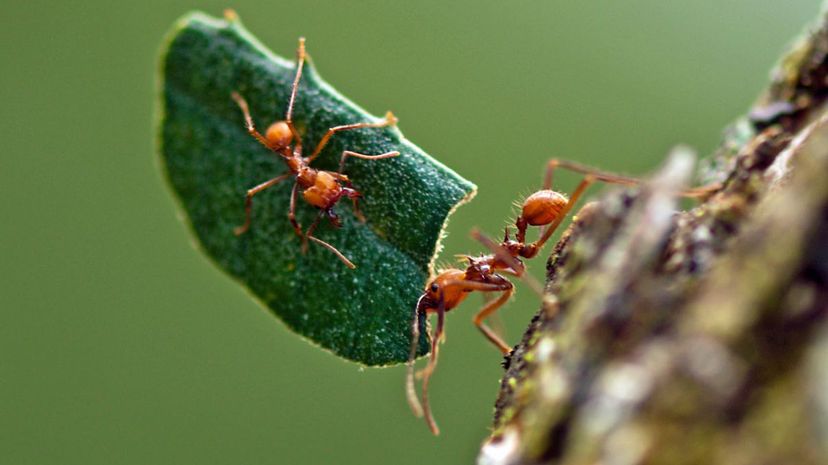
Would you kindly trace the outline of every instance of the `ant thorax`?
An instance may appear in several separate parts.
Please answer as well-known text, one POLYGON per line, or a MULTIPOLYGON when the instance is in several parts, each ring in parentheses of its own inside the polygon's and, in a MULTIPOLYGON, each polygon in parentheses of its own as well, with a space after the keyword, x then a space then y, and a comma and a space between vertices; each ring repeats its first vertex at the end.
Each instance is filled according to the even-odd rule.
MULTIPOLYGON (((466 279, 474 281, 485 281, 487 277, 491 275, 493 271, 489 263, 484 262, 480 262, 474 263, 466 269, 465 274, 466 279)), ((493 259, 495 258, 491 257, 493 259)))
POLYGON ((511 255, 511 256, 516 257, 521 255, 521 251, 527 246, 522 242, 511 239, 507 238, 501 243, 501 247, 511 255))
POLYGON ((296 175, 296 180, 302 188, 307 188, 314 185, 318 172, 314 169, 307 166, 298 157, 294 157, 286 161, 290 168, 296 175))

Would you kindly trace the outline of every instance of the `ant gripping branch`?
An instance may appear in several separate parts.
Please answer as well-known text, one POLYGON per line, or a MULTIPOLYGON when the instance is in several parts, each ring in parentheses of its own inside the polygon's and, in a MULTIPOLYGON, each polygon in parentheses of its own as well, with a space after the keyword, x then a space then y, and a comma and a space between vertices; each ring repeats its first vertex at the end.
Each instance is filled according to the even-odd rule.
POLYGON ((356 217, 364 223, 365 219, 358 207, 358 199, 361 195, 352 185, 350 179, 343 173, 346 159, 352 157, 370 160, 376 160, 395 157, 401 153, 393 151, 377 155, 368 155, 346 150, 342 153, 338 172, 313 169, 310 165, 319 155, 334 134, 338 132, 363 128, 378 128, 396 125, 397 120, 391 112, 387 112, 384 120, 377 122, 366 122, 342 125, 329 128, 309 157, 302 157, 302 140, 292 121, 293 108, 306 56, 304 37, 300 38, 297 53, 296 72, 286 113, 285 120, 272 123, 262 136, 255 127, 246 100, 238 93, 234 91, 231 95, 243 113, 247 132, 264 146, 281 157, 287 166, 289 171, 249 189, 246 194, 245 203, 245 223, 233 230, 236 235, 244 234, 250 228, 253 197, 264 190, 292 177, 295 179, 291 193, 288 218, 296 233, 302 240, 302 250, 306 250, 308 240, 312 240, 334 253, 347 266, 352 269, 356 266, 337 249, 332 245, 314 236, 313 233, 322 217, 326 216, 334 227, 340 227, 340 221, 333 208, 343 196, 352 200, 356 217), (300 191, 305 201, 319 209, 318 215, 305 232, 295 218, 296 198, 300 191))
MULTIPOLYGON (((514 286, 504 275, 528 279, 522 259, 531 259, 537 255, 590 185, 597 181, 623 185, 636 185, 641 183, 638 179, 605 172, 573 162, 555 159, 548 161, 543 188, 527 197, 523 202, 521 212, 515 222, 516 234, 514 239, 510 239, 510 232, 507 227, 503 241, 498 244, 475 229, 471 235, 493 252, 489 255, 463 256, 469 262, 465 270, 453 268, 442 271, 428 283, 414 310, 412 326, 412 343, 407 368, 406 391, 410 407, 416 416, 424 416, 428 426, 435 435, 440 433, 429 407, 428 394, 429 381, 437 363, 439 346, 443 339, 445 314, 455 308, 473 291, 500 292, 500 297, 486 303, 474 316, 473 321, 487 339, 505 355, 513 350, 491 329, 485 324, 485 320, 507 302, 514 292, 514 286), (416 393, 415 384, 414 362, 419 335, 419 316, 437 313, 437 326, 431 334, 431 353, 427 366, 416 375, 422 378, 422 404, 416 393), (559 167, 584 175, 583 179, 568 198, 563 194, 551 189, 554 170, 559 167), (526 243, 526 232, 529 226, 545 227, 536 242, 526 243)), ((706 197, 722 186, 717 183, 681 192, 682 196, 692 198, 706 197)), ((543 297, 543 292, 538 284, 530 281, 534 290, 543 297)))

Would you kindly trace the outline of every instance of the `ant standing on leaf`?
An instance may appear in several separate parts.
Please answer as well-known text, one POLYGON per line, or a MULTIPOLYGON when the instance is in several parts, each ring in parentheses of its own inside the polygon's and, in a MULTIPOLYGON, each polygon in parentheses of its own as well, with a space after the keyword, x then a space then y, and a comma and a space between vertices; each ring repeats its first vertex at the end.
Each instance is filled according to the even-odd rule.
POLYGON ((349 157, 374 160, 396 157, 401 153, 393 151, 377 155, 367 155, 347 150, 342 153, 338 172, 313 169, 310 165, 319 155, 334 134, 338 132, 363 128, 378 128, 396 125, 397 120, 392 113, 388 111, 383 121, 348 124, 330 128, 321 139, 310 156, 303 158, 301 137, 294 125, 292 119, 295 99, 306 56, 304 38, 300 38, 297 53, 296 75, 293 82, 285 120, 272 123, 262 136, 255 127, 246 100, 237 92, 233 92, 232 96, 244 115, 245 126, 249 134, 268 149, 280 156, 287 166, 289 171, 249 189, 246 194, 245 203, 245 222, 234 230, 235 235, 245 234, 250 227, 253 196, 289 178, 295 179, 291 193, 288 217, 296 233, 302 240, 303 252, 307 247, 307 240, 311 240, 330 250, 347 266, 352 269, 356 266, 337 249, 330 244, 312 235, 324 215, 334 227, 340 227, 340 222, 333 208, 343 196, 352 200, 356 217, 364 223, 365 219, 360 211, 357 203, 361 193, 354 189, 348 176, 343 173, 345 161, 349 157), (305 201, 319 209, 317 217, 304 233, 295 217, 296 199, 300 191, 305 201))
MULTIPOLYGON (((429 381, 437 363, 439 346, 443 339, 445 314, 455 308, 473 291, 502 293, 497 299, 488 302, 474 315, 473 322, 487 339, 506 355, 513 349, 485 324, 485 319, 497 311, 514 294, 514 286, 504 275, 527 278, 525 266, 521 259, 529 259, 536 256, 590 185, 597 181, 623 185, 636 185, 641 183, 638 179, 605 172, 569 161, 554 159, 548 162, 543 188, 527 197, 522 204, 521 213, 515 221, 516 235, 512 240, 507 226, 502 243, 498 244, 475 229, 471 235, 493 252, 489 255, 473 256, 463 256, 469 262, 465 270, 453 268, 442 271, 428 283, 414 310, 411 349, 407 367, 406 391, 409 404, 416 417, 424 416, 428 426, 435 435, 440 433, 429 407, 428 394, 429 381), (418 397, 415 388, 414 362, 419 336, 419 316, 437 313, 437 326, 431 334, 431 354, 427 366, 415 376, 422 379, 422 403, 418 397), (553 172, 558 167, 582 174, 584 178, 569 197, 551 189, 553 172), (526 232, 529 226, 546 227, 535 242, 526 243, 526 232)), ((683 197, 697 198, 708 196, 721 187, 718 183, 681 192, 683 197)), ((537 283, 530 279, 533 289, 543 297, 543 291, 537 283)))

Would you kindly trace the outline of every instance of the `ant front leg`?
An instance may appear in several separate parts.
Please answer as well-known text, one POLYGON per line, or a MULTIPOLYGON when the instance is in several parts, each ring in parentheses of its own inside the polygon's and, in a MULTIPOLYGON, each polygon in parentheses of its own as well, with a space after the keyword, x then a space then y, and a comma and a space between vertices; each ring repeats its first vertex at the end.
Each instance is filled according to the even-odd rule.
POLYGON ((474 324, 478 327, 487 339, 506 355, 513 349, 507 344, 484 323, 484 320, 499 309, 502 305, 506 303, 513 293, 514 289, 513 284, 501 276, 493 274, 492 279, 498 280, 495 282, 482 282, 467 280, 451 281, 445 285, 446 288, 450 286, 457 286, 466 291, 499 292, 504 292, 497 300, 488 303, 477 313, 473 319, 474 324))
POLYGON ((485 323, 485 319, 490 316, 499 309, 502 305, 506 303, 513 294, 514 290, 512 283, 502 278, 504 282, 498 286, 499 290, 503 291, 502 295, 497 299, 486 304, 473 318, 473 322, 489 341, 496 346, 503 354, 507 354, 511 352, 512 348, 507 344, 490 328, 485 323))
POLYGON ((244 224, 234 229, 234 234, 238 236, 248 231, 251 223, 252 205, 253 197, 258 193, 292 176, 292 173, 286 173, 263 183, 252 188, 247 191, 245 201, 245 220, 244 224))
POLYGON ((434 435, 439 435, 439 429, 432 415, 428 398, 428 389, 430 378, 437 364, 438 358, 439 345, 444 336, 445 304, 438 306, 437 312, 438 316, 437 326, 431 336, 432 343, 431 352, 431 356, 428 364, 423 371, 422 391, 423 409, 424 414, 427 424, 434 435))
POLYGON ((430 301, 427 294, 423 294, 419 299, 415 308, 412 324, 412 337, 410 353, 407 363, 406 389, 407 399, 414 414, 418 417, 425 416, 426 423, 434 435, 439 435, 439 429, 432 414, 428 397, 428 387, 431 376, 437 364, 439 351, 439 346, 444 334, 444 324, 446 308, 444 295, 442 292, 436 302, 430 301), (427 367, 417 374, 423 376, 422 387, 422 404, 416 393, 414 365, 420 334, 419 327, 420 315, 427 317, 429 308, 436 303, 435 311, 438 315, 437 328, 431 333, 431 353, 427 367))
POLYGON ((290 97, 286 114, 285 121, 293 137, 294 142, 293 155, 301 155, 302 151, 302 144, 301 137, 294 125, 292 119, 296 96, 304 65, 306 58, 305 41, 305 37, 300 37, 297 52, 297 56, 296 73, 292 84, 290 97))
POLYGON ((241 110, 243 114, 245 122, 245 127, 249 134, 264 146, 270 150, 275 151, 274 147, 269 142, 255 127, 249 109, 249 107, 245 99, 237 92, 233 90, 231 96, 241 110))

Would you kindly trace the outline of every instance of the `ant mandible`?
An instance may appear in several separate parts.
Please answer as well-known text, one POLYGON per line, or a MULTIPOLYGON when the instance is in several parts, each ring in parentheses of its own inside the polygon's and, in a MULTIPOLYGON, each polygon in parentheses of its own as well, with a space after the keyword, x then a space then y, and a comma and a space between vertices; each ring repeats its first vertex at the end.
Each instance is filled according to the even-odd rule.
POLYGON ((293 82, 285 120, 272 123, 262 136, 255 127, 246 100, 235 90, 231 95, 243 113, 247 132, 264 146, 281 157, 287 166, 289 171, 249 189, 246 193, 245 204, 245 222, 233 231, 238 236, 248 231, 251 223, 252 200, 255 195, 291 177, 295 178, 290 198, 288 218, 296 233, 302 240, 302 250, 306 250, 307 240, 311 240, 325 247, 337 256, 346 266, 352 269, 356 266, 337 249, 332 245, 314 236, 313 233, 322 217, 326 216, 334 227, 340 227, 340 221, 333 208, 343 196, 352 200, 356 217, 364 223, 365 219, 358 207, 358 199, 361 195, 352 185, 347 175, 343 174, 346 158, 351 157, 372 160, 391 158, 399 155, 398 150, 376 155, 368 155, 346 150, 342 153, 338 172, 313 169, 310 165, 320 154, 333 135, 338 132, 363 128, 378 128, 396 125, 397 120, 391 112, 387 112, 384 120, 377 122, 366 122, 342 125, 329 128, 309 157, 303 157, 301 137, 295 127, 292 119, 295 100, 306 56, 305 39, 300 37, 297 53, 296 73, 293 82), (296 198, 300 191, 305 201, 320 210, 317 217, 304 233, 301 226, 295 218, 296 198))
MULTIPOLYGON (((465 270, 453 268, 444 270, 429 282, 415 307, 413 318, 411 351, 407 365, 406 390, 409 405, 416 416, 424 416, 428 426, 435 435, 440 433, 429 407, 428 388, 430 378, 437 364, 439 345, 443 340, 445 314, 455 308, 473 291, 500 292, 500 297, 485 304, 473 317, 473 322, 488 340, 504 354, 510 353, 512 349, 490 328, 485 324, 485 320, 507 302, 514 292, 514 286, 504 275, 528 279, 522 259, 530 259, 537 255, 590 185, 597 181, 623 185, 635 185, 641 183, 639 179, 613 174, 565 160, 553 159, 548 162, 543 188, 527 197, 515 222, 516 234, 512 240, 507 226, 502 243, 498 244, 476 230, 472 230, 472 236, 492 251, 492 254, 475 257, 461 256, 469 262, 465 270), (437 325, 431 335, 431 355, 427 365, 417 376, 422 376, 422 404, 416 393, 415 386, 414 360, 419 339, 419 316, 437 313, 437 325), (585 175, 569 198, 551 188, 555 168, 562 168, 585 175), (526 244, 526 232, 529 226, 545 227, 536 241, 526 244)), ((705 197, 722 186, 717 183, 681 192, 681 196, 693 198, 705 197)), ((540 288, 536 283, 533 288, 542 295, 540 288)))

